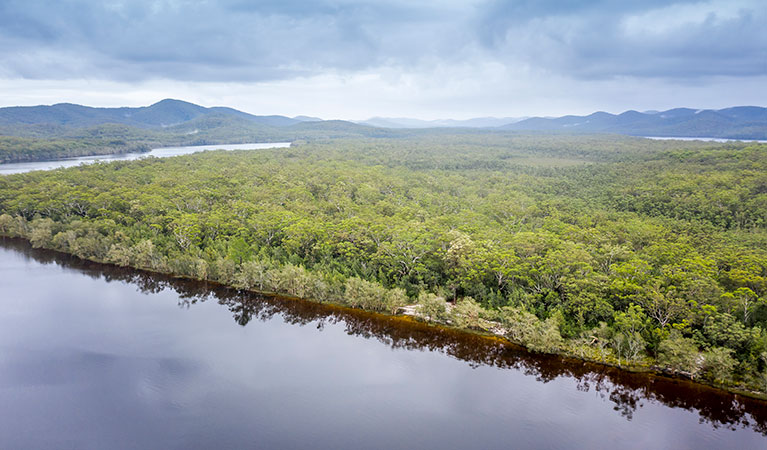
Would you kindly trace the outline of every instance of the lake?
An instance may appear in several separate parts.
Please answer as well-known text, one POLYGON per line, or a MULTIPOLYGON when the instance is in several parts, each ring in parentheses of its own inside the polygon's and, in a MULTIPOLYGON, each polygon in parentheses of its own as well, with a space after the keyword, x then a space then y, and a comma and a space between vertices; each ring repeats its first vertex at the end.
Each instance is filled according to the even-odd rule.
POLYGON ((764 449, 767 435, 767 402, 753 400, 683 381, 619 370, 551 356, 540 356, 493 340, 397 318, 292 299, 266 297, 225 288, 83 261, 71 256, 31 248, 25 241, 0 239, 0 448, 161 449, 228 448, 396 449, 605 448, 705 448, 764 449))
POLYGON ((113 161, 134 160, 151 156, 158 157, 167 157, 184 155, 209 150, 251 150, 290 147, 291 143, 265 143, 208 145, 158 148, 147 152, 130 153, 107 155, 99 155, 55 160, 0 164, 0 175, 4 175, 27 172, 37 170, 50 170, 58 168, 74 167, 83 164, 90 164, 96 162, 106 162, 113 161))

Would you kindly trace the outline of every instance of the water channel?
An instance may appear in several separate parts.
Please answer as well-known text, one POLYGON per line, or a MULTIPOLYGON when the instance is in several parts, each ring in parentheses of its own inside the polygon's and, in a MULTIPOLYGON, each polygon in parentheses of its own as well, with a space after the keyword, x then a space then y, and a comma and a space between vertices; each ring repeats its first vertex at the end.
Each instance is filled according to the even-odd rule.
POLYGON ((291 147, 289 142, 281 143, 261 143, 206 145, 156 148, 148 152, 129 153, 106 155, 99 155, 53 160, 0 164, 0 176, 37 170, 48 170, 78 166, 82 164, 91 164, 97 162, 103 162, 133 160, 149 157, 168 157, 184 155, 209 150, 252 150, 291 147))
POLYGON ((266 297, 206 284, 87 262, 68 255, 34 249, 22 240, 0 239, 0 448, 34 448, 123 449, 156 448, 468 449, 523 448, 707 448, 764 449, 767 436, 767 404, 685 381, 624 371, 556 357, 535 355, 497 341, 391 317, 292 299, 266 297))

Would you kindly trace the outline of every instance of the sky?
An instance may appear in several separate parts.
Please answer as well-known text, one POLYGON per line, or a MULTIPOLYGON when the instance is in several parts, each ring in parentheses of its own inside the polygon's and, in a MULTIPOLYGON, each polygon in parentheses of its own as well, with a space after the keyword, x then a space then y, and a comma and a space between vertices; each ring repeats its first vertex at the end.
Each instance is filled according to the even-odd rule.
POLYGON ((548 116, 591 113, 595 111, 658 110, 683 107, 715 109, 738 105, 767 106, 767 0, 660 1, 608 0, 443 0, 314 0, 204 0, 57 0, 0 0, 0 106, 51 104, 67 102, 96 106, 145 106, 168 97, 208 106, 229 106, 255 114, 310 115, 324 118, 363 119, 375 116, 431 119, 444 118, 548 116))

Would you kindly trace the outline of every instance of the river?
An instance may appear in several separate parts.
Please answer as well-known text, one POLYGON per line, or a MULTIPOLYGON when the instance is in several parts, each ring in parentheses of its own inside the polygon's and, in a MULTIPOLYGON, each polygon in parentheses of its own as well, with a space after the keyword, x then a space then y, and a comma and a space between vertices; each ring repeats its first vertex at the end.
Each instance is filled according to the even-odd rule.
POLYGON ((636 374, 556 357, 532 355, 523 350, 480 337, 365 312, 283 298, 270 298, 209 285, 83 261, 74 257, 32 248, 24 241, 0 238, 0 413, 0 448, 76 448, 80 449, 201 448, 419 449, 570 448, 707 448, 764 449, 767 431, 767 404, 679 380, 636 374))
POLYGON ((657 140, 667 140, 690 141, 699 141, 721 143, 733 142, 754 143, 767 143, 767 140, 743 139, 722 138, 706 137, 670 137, 648 136, 640 136, 646 139, 657 140))
POLYGON ((0 175, 4 175, 27 172, 37 170, 50 170, 58 168, 74 167, 83 164, 90 164, 96 162, 105 162, 112 161, 133 160, 151 156, 156 157, 167 157, 184 155, 209 150, 248 150, 278 148, 286 148, 291 146, 290 142, 284 143, 262 143, 209 145, 155 148, 148 152, 88 156, 56 160, 25 162, 18 163, 0 164, 0 175))

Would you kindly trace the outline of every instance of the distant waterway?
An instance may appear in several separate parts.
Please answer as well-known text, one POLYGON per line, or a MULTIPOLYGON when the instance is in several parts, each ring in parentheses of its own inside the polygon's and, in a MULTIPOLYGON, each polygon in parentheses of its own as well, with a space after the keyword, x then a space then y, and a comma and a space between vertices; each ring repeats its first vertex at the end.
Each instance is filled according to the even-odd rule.
POLYGON ((62 254, 32 248, 24 240, 0 239, 0 449, 207 449, 211 448, 316 449, 596 449, 765 449, 767 430, 767 403, 680 380, 620 370, 553 356, 537 355, 500 341, 389 316, 287 298, 262 296, 212 285, 88 262, 62 254))
POLYGON ((70 167, 98 162, 103 162, 133 160, 149 157, 168 157, 184 155, 209 150, 252 150, 291 147, 289 142, 281 143, 263 143, 208 145, 157 148, 147 152, 142 152, 106 155, 98 155, 56 160, 0 164, 0 175, 5 175, 40 170, 49 170, 70 167))
POLYGON ((668 137, 646 136, 641 136, 646 139, 657 140, 668 140, 691 141, 696 141, 715 142, 719 143, 732 142, 739 142, 762 143, 767 143, 767 140, 736 139, 721 138, 707 137, 668 137))

